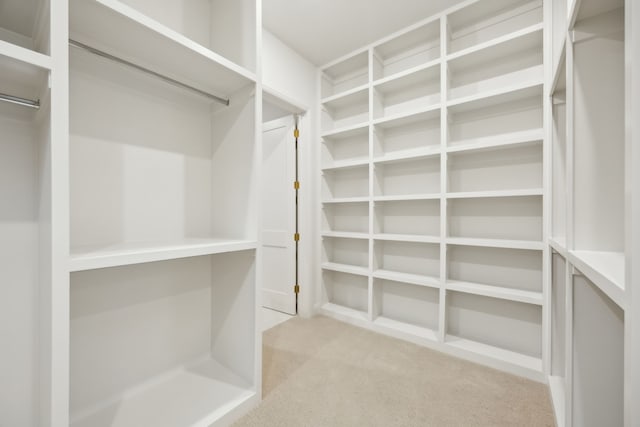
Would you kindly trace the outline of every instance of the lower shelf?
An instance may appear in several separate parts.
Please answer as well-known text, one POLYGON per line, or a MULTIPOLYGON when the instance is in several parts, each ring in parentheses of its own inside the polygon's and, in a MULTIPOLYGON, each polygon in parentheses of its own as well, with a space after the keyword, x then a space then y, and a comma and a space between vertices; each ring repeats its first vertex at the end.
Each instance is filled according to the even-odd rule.
POLYGON ((368 268, 345 264, 330 262, 326 262, 321 265, 322 269, 325 270, 333 271, 352 274, 366 276, 368 276, 368 268))
POLYGON ((190 367, 168 374, 126 392, 115 400, 72 416, 71 427, 137 427, 141 426, 170 427, 181 426, 206 427, 226 416, 244 404, 251 404, 254 397, 257 402, 257 393, 243 380, 214 360, 210 359, 190 367))
POLYGON ((543 301, 543 297, 541 292, 537 292, 517 289, 513 289, 497 286, 475 283, 452 280, 447 282, 446 288, 449 290, 496 298, 538 305, 542 305, 543 301))
POLYGON ((355 309, 332 303, 325 303, 321 308, 321 312, 332 317, 336 317, 340 320, 345 321, 353 320, 362 321, 368 321, 367 314, 361 311, 355 309))
POLYGON ((514 352, 489 345, 470 340, 448 335, 446 339, 446 344, 450 347, 472 353, 481 356, 487 357, 537 372, 542 372, 542 359, 514 352))
POLYGON ((437 332, 431 329, 410 324, 394 320, 383 316, 379 316, 373 321, 373 325, 383 328, 388 329, 420 338, 426 339, 432 341, 437 341, 437 332))
POLYGON ((105 268, 130 265, 174 259, 208 255, 254 249, 258 246, 256 241, 245 240, 216 239, 212 238, 206 239, 188 238, 177 241, 160 243, 124 243, 102 246, 84 247, 71 249, 70 272, 77 272, 105 268))
POLYGON ((394 271, 380 269, 373 271, 373 278, 382 279, 423 286, 438 288, 440 285, 440 279, 438 278, 425 275, 413 274, 405 273, 394 271))

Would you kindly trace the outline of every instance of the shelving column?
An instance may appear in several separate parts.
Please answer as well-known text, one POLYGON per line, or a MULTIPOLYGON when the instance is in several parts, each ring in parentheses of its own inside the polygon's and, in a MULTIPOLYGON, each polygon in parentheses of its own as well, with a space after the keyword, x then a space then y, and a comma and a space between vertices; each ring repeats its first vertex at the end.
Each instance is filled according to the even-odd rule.
POLYGON ((450 38, 447 14, 440 17, 440 56, 441 60, 440 69, 440 93, 441 97, 440 116, 440 145, 441 149, 440 160, 440 274, 439 318, 438 339, 441 343, 445 343, 447 327, 447 293, 446 286, 448 274, 448 266, 447 262, 448 250, 447 240, 448 230, 448 209, 447 202, 448 180, 448 154, 446 149, 448 145, 448 134, 449 130, 447 101, 449 92, 449 71, 447 59, 448 45, 450 38))

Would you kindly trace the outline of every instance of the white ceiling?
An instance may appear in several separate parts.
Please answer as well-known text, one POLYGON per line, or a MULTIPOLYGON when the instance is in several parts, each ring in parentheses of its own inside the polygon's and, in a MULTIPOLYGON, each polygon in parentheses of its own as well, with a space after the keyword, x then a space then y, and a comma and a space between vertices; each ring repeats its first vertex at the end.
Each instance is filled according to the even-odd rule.
POLYGON ((399 29, 435 14, 463 1, 464 0, 263 0, 263 26, 296 51, 317 65, 321 65, 373 42, 399 29))

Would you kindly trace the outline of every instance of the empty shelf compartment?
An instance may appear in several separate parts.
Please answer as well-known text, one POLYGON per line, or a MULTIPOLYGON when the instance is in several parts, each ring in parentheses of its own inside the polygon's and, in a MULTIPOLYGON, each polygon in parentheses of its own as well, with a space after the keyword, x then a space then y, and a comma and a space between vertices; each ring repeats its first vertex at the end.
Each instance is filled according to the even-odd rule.
POLYGON ((368 126, 364 126, 353 130, 333 135, 324 135, 322 142, 322 165, 329 166, 339 164, 343 162, 358 161, 366 161, 369 157, 369 135, 368 126))
POLYGON ((440 236, 440 200, 408 200, 406 201, 384 201, 375 203, 374 234, 390 234, 414 236, 440 236))
POLYGON ((387 155, 420 153, 429 150, 437 150, 440 146, 440 109, 406 116, 392 120, 381 122, 375 124, 373 137, 374 143, 374 157, 378 158, 387 155))
POLYGON ((428 243, 404 242, 396 241, 374 240, 374 272, 380 270, 417 275, 427 278, 439 278, 440 272, 440 244, 428 243))
POLYGON ((437 65, 432 67, 427 68, 405 75, 396 79, 385 81, 374 86, 374 95, 373 112, 374 118, 390 117, 404 113, 423 110, 436 105, 440 102, 441 98, 440 93, 440 67, 437 65))
POLYGON ((366 197, 369 193, 369 166, 365 165, 346 169, 342 169, 324 170, 322 180, 322 199, 326 200, 357 197, 366 197))
POLYGON ((389 280, 374 279, 373 301, 374 323, 403 332, 420 336, 426 338, 435 338, 435 333, 438 329, 439 299, 439 289, 413 285, 389 280))
POLYGON ((324 298, 328 304, 341 308, 342 313, 365 320, 367 316, 368 310, 368 278, 364 276, 332 271, 323 271, 322 275, 323 283, 323 290, 324 298))
POLYGON ((375 165, 374 182, 374 196, 396 196, 403 195, 407 196, 419 194, 431 194, 440 192, 440 156, 417 159, 400 160, 396 162, 381 163, 375 165))
POLYGON ((323 223, 323 231, 328 231, 368 233, 369 227, 369 204, 366 202, 356 202, 352 203, 328 204, 323 205, 323 213, 322 217, 323 223))
POLYGON ((321 120, 321 127, 323 132, 327 132, 367 122, 369 115, 369 91, 367 87, 344 96, 327 101, 322 103, 321 120))
POLYGON ((347 59, 334 64, 322 70, 321 91, 321 98, 324 99, 343 93, 368 83, 368 52, 363 52, 347 59))

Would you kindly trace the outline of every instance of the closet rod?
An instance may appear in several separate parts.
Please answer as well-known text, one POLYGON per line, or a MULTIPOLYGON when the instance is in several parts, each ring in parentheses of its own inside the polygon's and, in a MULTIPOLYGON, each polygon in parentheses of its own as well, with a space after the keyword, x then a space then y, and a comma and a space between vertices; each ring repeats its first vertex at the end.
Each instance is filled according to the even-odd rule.
POLYGON ((1 93, 0 94, 0 101, 2 101, 19 105, 35 109, 40 109, 40 100, 32 100, 1 93))
POLYGON ((93 54, 124 65, 153 76, 175 86, 194 92, 202 96, 224 105, 229 106, 229 100, 211 94, 156 72, 138 65, 117 57, 72 39, 69 39, 69 45, 76 48, 81 49, 93 54))

